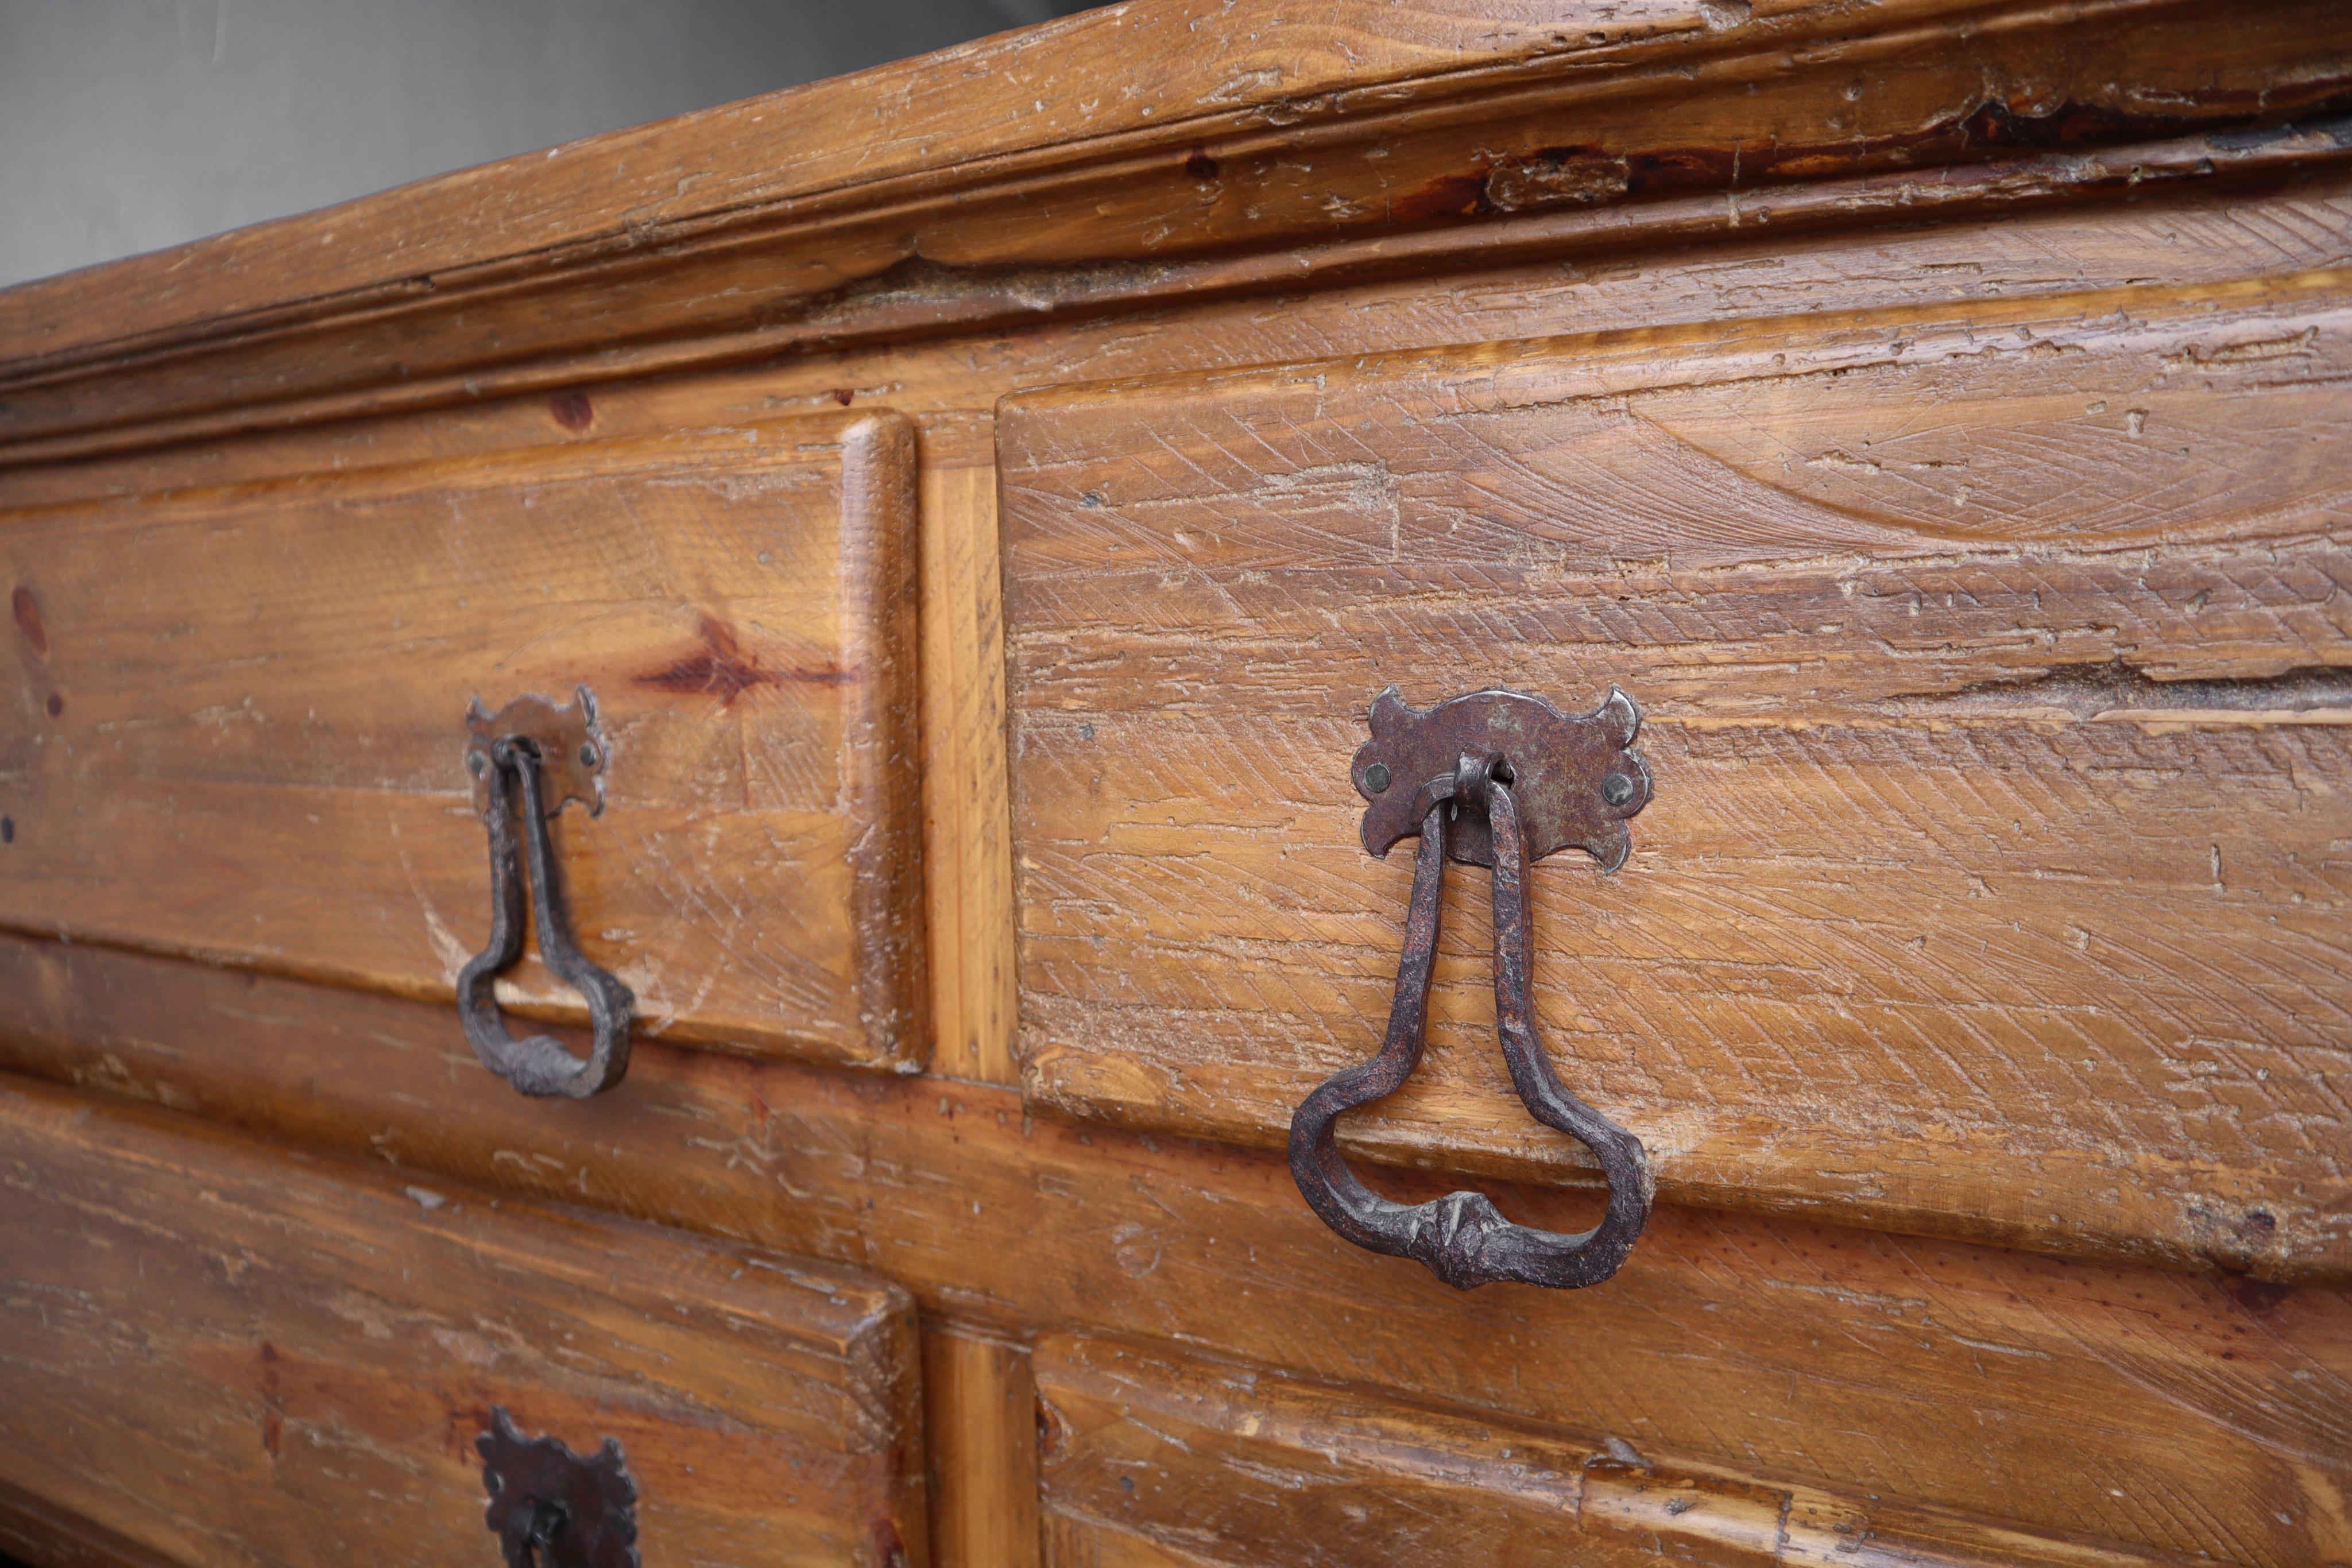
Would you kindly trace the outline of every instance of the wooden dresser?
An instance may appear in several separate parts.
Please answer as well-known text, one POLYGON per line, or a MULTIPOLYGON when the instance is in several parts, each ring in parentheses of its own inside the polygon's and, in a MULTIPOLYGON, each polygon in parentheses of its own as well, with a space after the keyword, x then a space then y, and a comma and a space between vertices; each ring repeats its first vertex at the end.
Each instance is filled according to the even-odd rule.
POLYGON ((2342 0, 1136 0, 959 50, 468 172, 0 296, 0 1552, 34 1564, 1235 1568, 1589 1563, 2320 1567, 2352 1563, 2352 13, 2342 0))

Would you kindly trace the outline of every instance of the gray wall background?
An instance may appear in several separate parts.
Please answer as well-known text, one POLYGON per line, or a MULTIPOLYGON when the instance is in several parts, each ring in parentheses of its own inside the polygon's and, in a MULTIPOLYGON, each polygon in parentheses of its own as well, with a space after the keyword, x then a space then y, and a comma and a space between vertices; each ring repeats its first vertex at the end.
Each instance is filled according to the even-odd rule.
POLYGON ((1082 8, 1087 0, 0 0, 0 286, 162 246, 515 153, 918 54, 1082 8))

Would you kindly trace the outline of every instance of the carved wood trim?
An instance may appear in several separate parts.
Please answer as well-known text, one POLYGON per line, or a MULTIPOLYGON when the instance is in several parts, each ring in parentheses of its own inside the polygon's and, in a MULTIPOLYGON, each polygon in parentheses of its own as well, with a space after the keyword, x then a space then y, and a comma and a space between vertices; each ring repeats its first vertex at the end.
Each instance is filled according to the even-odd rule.
POLYGON ((162 253, 0 292, 0 462, 27 463, 902 337, 1471 262, 1692 242, 1768 222, 1796 230, 2130 192, 2149 180, 2226 178, 2346 155, 2345 137, 2230 134, 2339 112, 2352 82, 2341 0, 2305 0, 2221 16, 2180 0, 1983 5, 1895 0, 1859 7, 1773 0, 1748 8, 1661 0, 1631 26, 1570 7, 1538 26, 1360 4, 1298 23, 1263 5, 1211 22, 1189 6, 1114 8, 890 68, 535 154, 162 253))

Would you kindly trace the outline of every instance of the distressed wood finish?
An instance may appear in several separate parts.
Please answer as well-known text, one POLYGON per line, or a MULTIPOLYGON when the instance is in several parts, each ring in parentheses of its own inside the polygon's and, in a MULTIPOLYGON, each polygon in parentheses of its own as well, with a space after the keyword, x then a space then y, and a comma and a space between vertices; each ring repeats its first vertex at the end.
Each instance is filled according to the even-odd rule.
MULTIPOLYGON (((2352 1562, 2352 1182, 2342 1168, 2347 653, 2343 390, 2352 343, 2352 5, 2150 0, 1133 0, 941 56, 528 157, 0 296, 0 1549, 64 1564, 492 1559, 466 1437, 494 1396, 579 1442, 618 1429, 648 1490, 647 1559, 997 1568, 1526 1561, 2284 1568, 2352 1562), (1326 1231, 1271 1148, 1308 1085, 1370 1051, 1388 998, 1408 868, 1362 857, 1344 764, 1389 681, 1419 704, 1493 679, 1584 706, 1613 680, 1643 700, 1658 792, 1618 878, 1563 858, 1536 869, 1538 995, 1569 1082, 1650 1141, 1664 1198, 1624 1271, 1593 1291, 1455 1291, 1326 1231), (610 810, 558 822, 584 945, 645 997, 648 1033, 624 1083, 591 1103, 524 1103, 477 1065, 449 1015, 448 977, 487 925, 482 840, 457 764, 463 702, 589 682, 617 732, 610 810)), ((1475 1181, 1516 1220, 1575 1229, 1598 1207, 1578 1152, 1528 1127, 1486 1029, 1484 874, 1457 876, 1424 1080, 1350 1134, 1407 1201, 1475 1181)), ((505 999, 565 1030, 578 1015, 530 964, 505 999)))
POLYGON ((744 1564, 802 1562, 913 1568, 926 1561, 919 1354, 910 1302, 897 1288, 838 1269, 437 1185, 299 1159, 21 1085, 0 1091, 0 1307, 8 1368, 0 1454, 14 1485, 92 1518, 163 1558, 194 1565, 337 1561, 357 1548, 383 1564, 496 1563, 475 1438, 499 1405, 530 1434, 553 1433, 583 1453, 616 1437, 638 1487, 639 1542, 646 1560, 744 1564))
MULTIPOLYGON (((880 396, 915 411, 921 431, 926 844, 938 1071, 1011 1082, 1011 887, 1000 746, 1003 690, 988 404, 1012 386, 1171 370, 1201 361, 1246 363, 1384 350, 1464 335, 1504 338, 1767 314, 1831 298, 1854 308, 1930 308, 1959 319, 1990 305, 2116 287, 2155 275, 2198 286, 2318 267, 2352 254, 2352 197, 2341 177, 2320 175, 2259 194, 2180 190, 2121 209, 2071 208, 1843 238, 1742 237, 1718 246, 1471 271, 1430 283, 1373 284, 1265 298, 1159 307, 1102 323, 1024 329, 999 337, 889 345, 728 372, 598 386, 593 392, 486 401, 459 416, 435 411, 0 474, 0 493, 30 505, 268 480, 749 423, 880 396)), ((2041 1245, 2100 1248, 2096 1235, 2041 1237, 2041 1245)))
POLYGON ((1369 1398, 1360 1391, 1306 1384, 1276 1368, 1199 1361, 1159 1348, 1054 1334, 1036 1348, 1050 1568, 1103 1568, 1129 1563, 1218 1563, 1278 1568, 1404 1562, 1506 1568, 1532 1562, 1570 1562, 1591 1568, 1637 1568, 1664 1559, 1730 1565, 1846 1564, 1853 1568, 2138 1568, 2185 1562, 2075 1537, 2042 1535, 1934 1511, 1909 1510, 1643 1452, 1621 1437, 1601 1446, 1520 1422, 1369 1398))
MULTIPOLYGON (((1443 277, 1326 287, 1315 250, 1297 254, 1302 272, 1253 298, 1200 300, 1185 291, 1182 273, 1114 319, 869 346, 737 368, 626 380, 555 394, 486 394, 459 413, 439 409, 256 433, 236 441, 146 450, 100 460, 0 468, 5 496, 21 505, 323 473, 402 462, 751 423, 784 413, 885 402, 919 424, 926 485, 992 459, 991 412, 999 397, 1017 388, 1371 353, 1427 346, 1780 316, 1823 308, 1939 307, 1958 321, 1982 306, 2120 287, 2160 277, 2181 288, 2340 266, 2352 252, 2352 176, 2338 161, 2282 165, 2253 190, 2218 180, 2141 191, 2137 200, 2040 209, 1993 202, 1994 215, 1909 209, 1927 222, 1841 236, 1782 233, 1764 223, 1709 237, 1618 228, 1597 257, 1562 249, 1559 235, 1520 245, 1525 219, 1506 237, 1451 257, 1443 277)), ((2203 146, 2199 160, 2228 162, 2227 149, 2203 146)))
MULTIPOLYGON (((440 998, 488 930, 488 878, 461 754, 467 702, 593 688, 610 745, 605 811, 569 807, 552 827, 582 946, 636 991, 641 1030, 884 1069, 919 1063, 926 1048, 915 692, 914 449, 906 422, 878 413, 818 416, 699 434, 373 470, 314 483, 231 487, 14 513, 0 532, 0 574, 13 591, 13 697, 0 712, 0 809, 9 815, 0 924, 440 998)), ((583 1009, 532 955, 499 988, 520 1011, 572 1019, 583 1009)))
POLYGON ((1357 242, 1356 269, 1414 272, 1429 258, 1391 242, 1437 232, 1457 258, 1496 243, 1511 219, 1603 208, 1611 244, 1623 212, 1679 199, 1684 233, 1726 232, 1744 223, 1846 226, 1927 201, 2021 203, 2208 169, 2235 145, 2097 161, 2020 159, 2285 122, 2334 110, 2352 78, 2341 0, 2294 0, 2223 11, 2181 0, 1975 4, 1969 0, 1659 0, 1628 14, 1342 5, 1301 26, 1264 26, 1203 61, 1132 71, 1154 47, 1192 57, 1220 12, 1127 5, 859 81, 854 116, 835 84, 426 183, 373 203, 276 224, 111 268, 120 295, 94 323, 74 282, 33 285, 0 298, 0 436, 20 457, 72 455, 307 419, 436 403, 901 335, 1117 308, 1167 287, 1263 290, 1297 274, 1294 247, 1357 242), (1264 259, 1171 280, 1158 268, 1237 252, 1264 259), (1802 193, 1844 175, 1885 183, 1815 206, 1802 193), (1022 56, 1052 39, 1055 109, 1022 56), (2014 161, 2014 180, 1948 175, 2014 161))
MULTIPOLYGON (((620 1088, 592 1102, 545 1106, 508 1095, 448 1035, 438 1009, 131 955, 0 942, 0 1064, 321 1146, 368 1149, 404 1171, 504 1186, 852 1264, 900 1281, 929 1313, 1016 1338, 1045 1330, 1151 1338, 1331 1385, 1365 1386, 1747 1473, 2009 1521, 2017 1528, 2266 1568, 2352 1561, 2352 1299, 2335 1290, 2052 1258, 1756 1216, 1663 1207, 1622 1274, 1597 1291, 1451 1291, 1418 1270, 1350 1249, 1313 1218, 1276 1155, 1027 1117, 1012 1092, 929 1079, 881 1080, 647 1045, 620 1088)), ((1585 1194, 1502 1185, 1497 1197, 1511 1217, 1564 1228, 1591 1206, 1585 1194)), ((1441 1183, 1403 1177, 1404 1197, 1433 1197, 1441 1183)))
MULTIPOLYGON (((1013 674, 1024 1044, 1033 1095, 1082 1114, 1274 1144, 1313 1084, 1372 1051, 1388 1005, 1410 865, 1365 859, 1347 772, 1371 695, 1392 681, 1416 704, 1504 684, 1583 708, 1616 682, 1643 703, 1657 799, 1634 823, 1635 862, 1609 880, 1575 855, 1537 870, 1537 995, 1549 1044, 1573 1088, 1648 1144, 1664 1197, 2188 1261, 2254 1245, 2292 1269, 2341 1278, 2352 1258, 2342 1139, 2347 991, 2337 956, 2352 821, 2336 789, 2352 728, 2340 377, 2352 360, 2352 278, 2307 273, 2183 293, 2159 286, 2051 299, 1519 343, 1021 397, 1001 424, 1013 674)), ((1517 1106, 1492 1039, 1483 888, 1454 879, 1430 1061, 1393 1102, 1360 1113, 1359 1145, 1409 1161, 1576 1178, 1590 1158, 1517 1106)))

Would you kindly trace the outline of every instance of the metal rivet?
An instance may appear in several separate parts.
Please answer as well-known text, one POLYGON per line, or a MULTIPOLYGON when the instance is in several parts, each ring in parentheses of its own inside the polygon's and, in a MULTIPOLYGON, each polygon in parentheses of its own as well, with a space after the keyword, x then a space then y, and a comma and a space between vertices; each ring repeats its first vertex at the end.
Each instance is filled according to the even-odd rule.
POLYGON ((470 772, 478 779, 484 774, 485 759, 480 752, 470 752, 467 757, 467 766, 470 772))
POLYGON ((1634 781, 1623 774, 1612 773, 1605 778, 1600 789, 1605 801, 1612 806, 1622 806, 1633 799, 1636 789, 1634 781))
POLYGON ((1374 795, 1383 792, 1391 785, 1392 778, 1391 769, 1384 764, 1375 763, 1367 768, 1365 776, 1366 786, 1374 795))
POLYGON ((580 751, 580 760, 583 766, 593 768, 597 765, 597 753, 593 744, 583 744, 580 751))

